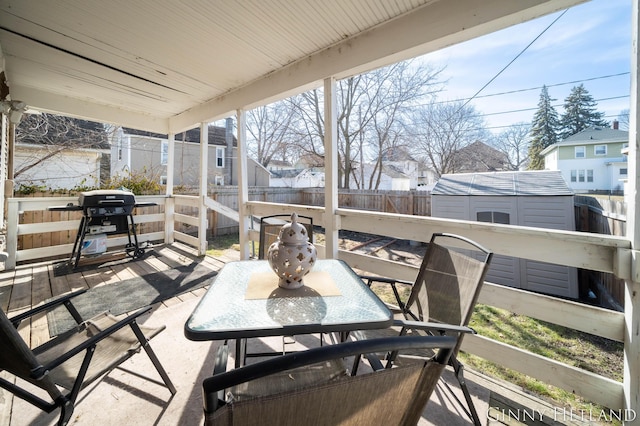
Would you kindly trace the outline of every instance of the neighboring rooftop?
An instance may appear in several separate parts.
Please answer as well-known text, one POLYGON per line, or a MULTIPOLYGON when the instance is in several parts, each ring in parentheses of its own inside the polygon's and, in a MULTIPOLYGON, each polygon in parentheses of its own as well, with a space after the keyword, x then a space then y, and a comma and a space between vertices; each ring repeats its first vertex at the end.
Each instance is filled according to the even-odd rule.
MULTIPOLYGON (((215 145, 226 146, 226 128, 222 127, 209 125, 207 130, 209 131, 208 140, 209 145, 215 145)), ((175 141, 182 142, 180 141, 199 143, 200 141, 200 128, 196 127, 175 135, 175 141)), ((168 135, 166 135, 129 128, 123 128, 123 132, 128 135, 144 136, 162 139, 168 139, 168 135)), ((237 146, 237 138, 232 134, 233 142, 233 147, 237 146)))
POLYGON ((594 143, 605 141, 608 142, 623 142, 628 141, 629 137, 628 131, 603 127, 591 127, 566 138, 557 144, 574 144, 577 142, 583 143, 592 141, 594 143))
POLYGON ((452 156, 453 170, 457 173, 490 172, 508 170, 509 164, 507 155, 500 151, 480 141, 477 141, 454 152, 452 156))
POLYGON ((562 176, 560 171, 545 171, 527 171, 453 174, 442 175, 432 191, 432 195, 461 195, 480 196, 484 195, 499 196, 547 196, 574 195, 573 191, 569 188, 562 176))

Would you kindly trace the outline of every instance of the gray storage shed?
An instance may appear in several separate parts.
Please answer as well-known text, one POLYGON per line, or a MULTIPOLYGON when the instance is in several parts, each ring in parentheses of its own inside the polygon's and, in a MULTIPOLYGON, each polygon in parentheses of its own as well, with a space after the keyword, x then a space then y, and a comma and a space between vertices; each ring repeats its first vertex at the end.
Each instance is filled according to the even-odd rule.
MULTIPOLYGON (((512 172, 470 173, 442 175, 432 191, 432 216, 439 217, 564 230, 575 230, 574 201, 574 194, 563 179, 560 171, 520 171, 512 172)), ((577 270, 573 268, 500 255, 495 255, 486 279, 490 282, 533 291, 570 298, 578 298, 577 270)))

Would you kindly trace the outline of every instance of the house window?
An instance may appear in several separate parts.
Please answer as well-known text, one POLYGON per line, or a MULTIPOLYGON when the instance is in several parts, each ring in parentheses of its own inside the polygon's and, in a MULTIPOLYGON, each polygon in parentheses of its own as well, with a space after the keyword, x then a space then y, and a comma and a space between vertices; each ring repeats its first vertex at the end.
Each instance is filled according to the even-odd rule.
POLYGON ((162 141, 161 144, 161 163, 162 165, 166 165, 168 161, 168 141, 162 141))
POLYGON ((607 154, 607 146, 605 145, 595 145, 594 148, 594 154, 598 156, 602 156, 607 154))
POLYGON ((589 169, 587 170, 570 170, 570 182, 594 182, 594 169, 589 169))
POLYGON ((586 153, 585 146, 576 146, 575 149, 575 158, 585 158, 586 153))
POLYGON ((224 186, 224 176, 218 176, 220 175, 216 176, 215 177, 215 185, 218 186, 224 186))
POLYGON ((224 162, 224 157, 225 149, 221 147, 217 147, 216 150, 216 167, 220 168, 224 168, 225 167, 224 162))
POLYGON ((510 222, 510 216, 508 213, 491 211, 483 211, 481 212, 477 212, 477 221, 490 223, 509 224, 510 222))
POLYGON ((160 179, 160 185, 167 185, 167 176, 161 176, 160 179))
POLYGON ((622 176, 626 176, 628 174, 627 169, 628 168, 621 168, 619 172, 620 175, 622 176))
POLYGON ((585 170, 578 170, 578 182, 585 182, 585 170))

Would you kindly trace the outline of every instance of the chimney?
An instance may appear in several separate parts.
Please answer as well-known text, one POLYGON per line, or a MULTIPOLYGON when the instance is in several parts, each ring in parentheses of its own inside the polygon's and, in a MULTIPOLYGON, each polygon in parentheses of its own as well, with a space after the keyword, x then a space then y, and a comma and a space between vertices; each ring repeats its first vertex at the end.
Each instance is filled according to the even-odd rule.
POLYGON ((618 130, 619 128, 619 124, 618 120, 613 120, 612 124, 612 128, 615 130, 618 130))

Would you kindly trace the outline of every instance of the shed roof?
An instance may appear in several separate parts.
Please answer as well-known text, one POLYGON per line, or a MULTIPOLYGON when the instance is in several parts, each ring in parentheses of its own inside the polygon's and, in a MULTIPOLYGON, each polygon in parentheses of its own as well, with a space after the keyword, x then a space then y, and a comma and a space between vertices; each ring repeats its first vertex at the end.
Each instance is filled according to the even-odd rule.
POLYGON ((544 171, 525 171, 453 174, 442 175, 432 191, 432 195, 458 196, 462 195, 473 196, 571 196, 575 194, 567 185, 560 171, 544 171))

